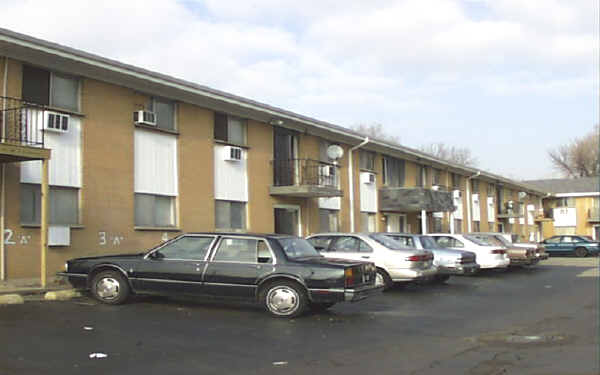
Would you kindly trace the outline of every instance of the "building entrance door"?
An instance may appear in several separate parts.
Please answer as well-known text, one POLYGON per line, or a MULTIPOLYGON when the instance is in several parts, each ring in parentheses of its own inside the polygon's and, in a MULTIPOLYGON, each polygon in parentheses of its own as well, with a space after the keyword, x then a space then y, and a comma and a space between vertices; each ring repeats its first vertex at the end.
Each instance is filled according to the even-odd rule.
POLYGON ((280 234, 287 234, 296 236, 300 236, 300 222, 299 218, 300 214, 300 207, 278 207, 273 210, 275 210, 275 233, 280 234))

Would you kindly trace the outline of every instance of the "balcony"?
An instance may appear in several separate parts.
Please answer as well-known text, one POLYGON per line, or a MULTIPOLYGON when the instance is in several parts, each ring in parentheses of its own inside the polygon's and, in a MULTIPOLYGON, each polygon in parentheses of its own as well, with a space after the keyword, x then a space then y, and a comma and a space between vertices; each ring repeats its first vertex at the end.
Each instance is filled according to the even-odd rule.
POLYGON ((600 208, 598 207, 595 207, 588 209, 588 214, 587 221, 590 222, 600 222, 600 208))
POLYGON ((384 187, 379 190, 379 209, 383 211, 408 212, 420 212, 423 210, 430 212, 435 212, 454 211, 455 209, 451 192, 429 189, 418 187, 411 188, 399 187, 384 187))
POLYGON ((342 196, 343 192, 340 188, 340 169, 338 165, 309 159, 283 159, 272 161, 273 171, 273 184, 270 188, 270 195, 308 198, 317 197, 335 197, 342 196))
POLYGON ((553 209, 538 209, 534 218, 534 221, 539 222, 548 221, 552 221, 554 220, 553 213, 553 209))
POLYGON ((521 203, 512 201, 510 202, 506 202, 502 205, 498 207, 497 218, 501 219, 512 218, 522 218, 523 216, 521 207, 521 203))
POLYGON ((44 148, 44 133, 43 129, 44 119, 44 107, 36 104, 26 102, 19 99, 0 96, 0 163, 17 162, 22 161, 46 159, 50 157, 50 151, 44 148))

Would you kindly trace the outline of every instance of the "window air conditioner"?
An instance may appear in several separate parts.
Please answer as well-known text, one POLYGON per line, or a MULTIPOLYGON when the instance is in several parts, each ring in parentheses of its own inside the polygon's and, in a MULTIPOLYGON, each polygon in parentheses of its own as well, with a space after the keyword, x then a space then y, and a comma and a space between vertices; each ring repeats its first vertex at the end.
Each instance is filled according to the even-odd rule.
POLYGON ((432 185, 431 190, 438 191, 440 188, 438 185, 432 185))
POLYGON ((362 183, 367 184, 374 184, 376 178, 374 173, 362 173, 361 176, 362 183))
POLYGON ((141 125, 156 126, 156 114, 153 112, 148 111, 144 110, 139 110, 133 112, 134 123, 137 125, 141 125))
POLYGON ((44 129, 50 131, 63 133, 68 132, 70 116, 66 114, 62 114, 53 112, 45 112, 44 129))
POLYGON ((454 190, 453 193, 453 197, 456 198, 462 198, 462 192, 459 190, 454 190))
POLYGON ((319 167, 319 172, 321 176, 328 177, 334 175, 333 167, 328 165, 323 165, 319 167))
POLYGON ((225 149, 224 160, 227 161, 233 161, 237 162, 242 160, 242 149, 239 147, 230 146, 226 146, 225 149))

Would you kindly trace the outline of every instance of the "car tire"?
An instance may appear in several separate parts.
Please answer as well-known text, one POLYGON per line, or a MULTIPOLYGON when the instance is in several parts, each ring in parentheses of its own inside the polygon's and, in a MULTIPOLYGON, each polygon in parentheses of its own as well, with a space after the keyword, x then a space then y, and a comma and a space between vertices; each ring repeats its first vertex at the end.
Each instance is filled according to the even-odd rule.
POLYGON ((434 282, 438 284, 442 284, 449 280, 450 276, 451 275, 435 275, 434 278, 434 282))
POLYGON ((388 273, 384 270, 379 268, 377 268, 376 281, 375 285, 379 286, 383 285, 383 290, 386 291, 390 289, 394 284, 391 278, 388 273))
POLYGON ((305 291, 303 287, 297 283, 292 281, 277 281, 267 285, 261 289, 259 299, 270 314, 275 317, 286 318, 293 318, 302 315, 305 311, 308 305, 308 299, 305 291))
POLYGON ((116 305, 124 303, 127 299, 129 297, 130 291, 129 285, 127 280, 120 272, 112 270, 107 270, 100 272, 93 277, 91 284, 91 292, 94 298, 106 304, 116 305))
POLYGON ((328 303, 310 303, 309 306, 311 310, 318 312, 322 312, 332 307, 336 303, 330 302, 328 303))
POLYGON ((588 252, 586 248, 582 247, 577 247, 575 250, 574 254, 578 257, 586 257, 588 254, 588 252))

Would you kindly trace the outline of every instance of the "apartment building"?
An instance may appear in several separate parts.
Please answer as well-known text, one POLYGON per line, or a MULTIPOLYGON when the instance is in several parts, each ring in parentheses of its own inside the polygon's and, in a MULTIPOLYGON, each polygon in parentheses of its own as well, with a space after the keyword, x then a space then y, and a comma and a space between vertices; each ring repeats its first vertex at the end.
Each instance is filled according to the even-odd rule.
POLYGON ((528 238, 540 230, 526 212, 538 210, 545 192, 491 173, 448 163, 404 146, 368 138, 349 129, 182 80, 6 30, 0 28, 0 77, 2 122, 0 208, 0 229, 5 235, 0 247, 0 267, 3 279, 50 275, 60 269, 67 258, 92 255, 141 251, 185 231, 277 232, 303 236, 322 231, 358 231, 455 232, 496 230, 513 232, 528 238))
POLYGON ((525 181, 531 186, 549 193, 543 200, 543 208, 537 212, 536 219, 540 222, 550 221, 552 225, 544 234, 545 238, 555 235, 562 235, 575 234, 592 236, 595 240, 600 240, 600 179, 596 177, 573 179, 552 179, 525 181))

